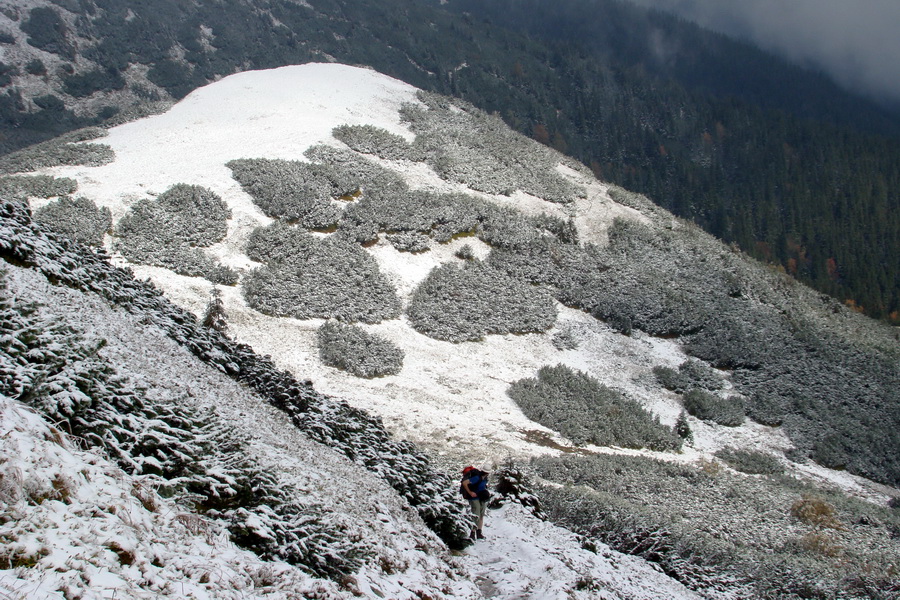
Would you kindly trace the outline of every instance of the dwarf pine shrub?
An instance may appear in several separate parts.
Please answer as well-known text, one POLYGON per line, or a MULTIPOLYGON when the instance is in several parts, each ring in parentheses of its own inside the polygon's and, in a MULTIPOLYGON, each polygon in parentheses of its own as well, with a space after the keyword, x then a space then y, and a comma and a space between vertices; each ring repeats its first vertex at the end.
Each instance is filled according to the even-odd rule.
POLYGON ((562 351, 567 350, 573 350, 578 348, 580 342, 578 332, 576 328, 569 324, 554 332, 551 338, 551 341, 555 348, 562 351))
POLYGON ((389 340, 367 332, 359 326, 341 324, 335 321, 328 321, 320 327, 317 333, 320 357, 325 365, 347 371, 358 377, 370 378, 397 374, 402 369, 404 352, 389 340))
POLYGON ((92 246, 102 246, 105 233, 111 230, 112 224, 111 211, 107 208, 98 208, 94 202, 89 199, 81 197, 75 198, 66 196, 39 208, 34 214, 34 220, 49 230, 75 241, 92 246))
POLYGON ((396 249, 401 252, 420 253, 430 250, 430 238, 423 234, 415 232, 404 232, 396 234, 389 234, 387 237, 388 242, 396 249))
POLYGON ((58 178, 46 175, 18 175, 16 176, 8 176, 0 178, 0 193, 7 194, 22 195, 29 197, 49 198, 73 194, 77 190, 78 184, 73 178, 58 178))
POLYGON ((528 418, 560 433, 578 445, 618 446, 630 448, 648 448, 661 451, 671 451, 681 449, 681 439, 669 428, 661 424, 658 419, 643 409, 638 402, 629 399, 620 392, 601 384, 588 375, 563 365, 542 367, 535 378, 527 378, 514 382, 506 391, 528 418))
POLYGON ((683 440, 689 443, 693 443, 694 440, 693 433, 688 422, 686 410, 682 410, 679 414, 674 427, 674 432, 683 440))
POLYGON ((413 293, 407 311, 411 326, 421 333, 437 339, 454 342, 477 341, 490 334, 523 333, 543 332, 553 326, 556 318, 556 309, 552 298, 546 290, 521 282, 480 262, 469 262, 460 267, 450 262, 435 268, 413 293))
POLYGON ((341 209, 330 202, 342 192, 334 190, 328 166, 295 161, 262 159, 241 159, 229 161, 226 165, 232 170, 232 175, 267 216, 294 222, 308 229, 318 229, 333 226, 339 219, 341 209))
POLYGON ((226 313, 222 299, 221 292, 218 288, 213 287, 210 293, 210 298, 207 304, 202 320, 203 326, 217 331, 227 335, 228 326, 226 313))
POLYGON ((784 473, 784 466, 772 455, 764 452, 728 447, 715 452, 715 456, 723 461, 729 466, 744 473, 759 475, 774 475, 784 473))
POLYGON ((327 167, 325 171, 332 183, 332 188, 338 196, 357 190, 363 190, 366 194, 379 193, 389 193, 393 190, 406 188, 407 184, 400 174, 354 152, 325 145, 311 146, 303 155, 313 163, 327 167))
POLYGON ((517 189, 552 202, 566 203, 585 193, 562 177, 555 168, 558 163, 567 161, 561 155, 512 130, 498 117, 488 115, 466 102, 420 91, 417 97, 423 105, 408 103, 401 108, 401 117, 416 135, 413 147, 444 180, 464 184, 472 189, 486 193, 509 195, 517 189))
POLYGON ((367 191, 363 198, 346 209, 338 229, 357 241, 363 243, 374 240, 379 232, 389 232, 393 235, 417 235, 420 239, 426 236, 442 243, 450 241, 456 235, 474 232, 479 224, 479 215, 483 212, 484 202, 471 196, 460 194, 439 194, 396 186, 391 188, 367 191))
POLYGON ((677 370, 666 367, 658 366, 653 368, 653 372, 660 384, 667 389, 680 393, 696 388, 711 391, 722 389, 723 385, 723 378, 707 365, 697 360, 688 360, 680 364, 677 370))
POLYGON ((154 200, 146 199, 138 201, 118 223, 115 229, 116 241, 113 247, 133 262, 169 268, 181 275, 211 277, 216 279, 216 283, 236 283, 236 276, 224 267, 220 267, 200 249, 221 241, 227 233, 227 221, 231 215, 230 210, 222 199, 212 191, 195 185, 177 184, 154 200))
POLYGON ((78 165, 91 166, 101 166, 111 162, 116 158, 111 146, 95 143, 82 143, 108 135, 105 129, 92 127, 64 134, 51 140, 33 145, 0 158, 0 173, 14 173, 31 172, 48 167, 78 165))
POLYGON ((745 410, 743 400, 737 396, 731 396, 724 398, 701 389, 695 388, 685 393, 682 398, 684 407, 687 412, 698 419, 710 421, 723 425, 732 427, 741 425, 745 419, 745 410))
POLYGON ((469 261, 476 259, 473 248, 469 244, 465 244, 457 249, 453 255, 462 260, 469 261))
POLYGON ((264 314, 302 319, 319 318, 333 318, 348 322, 376 323, 383 320, 396 318, 400 313, 400 301, 393 286, 379 270, 376 260, 357 244, 335 237, 318 239, 300 229, 277 221, 266 228, 258 228, 248 240, 247 253, 250 258, 266 264, 246 275, 243 285, 244 296, 250 306, 264 314))
POLYGON ((332 129, 332 135, 338 140, 343 142, 354 151, 366 154, 371 154, 387 160, 406 160, 416 162, 424 158, 403 137, 389 132, 385 129, 369 125, 342 125, 332 129))

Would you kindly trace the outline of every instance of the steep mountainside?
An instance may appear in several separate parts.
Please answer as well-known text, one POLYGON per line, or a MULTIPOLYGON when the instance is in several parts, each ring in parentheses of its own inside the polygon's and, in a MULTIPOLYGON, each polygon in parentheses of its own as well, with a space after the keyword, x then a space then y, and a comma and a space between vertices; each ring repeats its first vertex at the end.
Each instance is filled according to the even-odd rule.
POLYGON ((366 65, 424 89, 461 97, 490 112, 498 112, 509 125, 588 164, 602 178, 648 195, 653 201, 762 260, 780 265, 790 274, 874 317, 896 321, 900 316, 900 286, 894 258, 900 251, 897 192, 900 187, 898 117, 841 89, 819 75, 792 67, 748 46, 618 0, 567 0, 553 4, 524 0, 484 3, 390 0, 229 0, 225 2, 134 2, 123 0, 2 0, 0 8, 0 149, 7 152, 82 126, 154 110, 202 85, 239 71, 318 61, 366 65))
MULTIPOLYGON (((497 472, 497 491, 584 536, 584 548, 608 547, 645 558, 702 597, 881 597, 896 590, 900 519, 888 505, 900 478, 897 456, 899 367, 897 334, 739 253, 639 196, 596 180, 588 169, 517 133, 469 104, 430 94, 370 70, 333 64, 311 64, 233 76, 194 92, 167 112, 106 130, 86 130, 9 157, 2 242, 6 262, 38 270, 52 282, 95 293, 154 327, 282 411, 298 429, 381 478, 442 541, 411 558, 390 585, 364 570, 390 552, 374 531, 318 513, 321 476, 304 479, 290 457, 277 468, 248 461, 243 439, 200 408, 214 404, 215 384, 171 383, 144 388, 114 369, 124 350, 98 355, 95 326, 47 327, 21 304, 24 275, 11 276, 8 396, 25 400, 120 463, 129 475, 163 476, 178 502, 192 502, 239 546, 346 585, 345 575, 407 590, 466 584, 445 570, 423 584, 417 573, 429 560, 448 564, 440 548, 466 546, 465 514, 448 473, 469 462, 497 472), (207 328, 96 256, 44 236, 43 229, 99 247, 208 324, 207 328), (192 457, 220 448, 197 472, 171 454, 192 457), (186 433, 191 422, 209 433, 199 440, 186 433), (313 539, 333 558, 317 563, 313 539), (289 481, 305 501, 279 491, 289 481), (21 211, 27 198, 34 222, 21 211)), ((603 568, 579 553, 548 598, 616 590, 603 568), (574 564, 594 569, 578 580, 574 564)), ((513 579, 533 587, 533 562, 510 561, 511 578, 474 567, 482 594, 502 583, 513 598, 513 579)), ((466 551, 463 561, 509 556, 518 547, 508 539, 466 551)), ((507 506, 496 531, 524 537, 523 530, 507 506)), ((20 568, 47 564, 32 550, 20 568)))

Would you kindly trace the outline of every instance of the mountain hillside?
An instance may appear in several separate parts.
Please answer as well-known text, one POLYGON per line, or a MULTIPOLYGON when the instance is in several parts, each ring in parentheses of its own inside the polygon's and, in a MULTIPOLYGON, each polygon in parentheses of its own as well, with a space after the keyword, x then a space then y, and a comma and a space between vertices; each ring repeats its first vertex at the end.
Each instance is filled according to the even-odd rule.
MULTIPOLYGON (((176 501, 191 497, 241 547, 345 586, 350 574, 362 585, 393 586, 398 597, 413 597, 415 584, 434 597, 514 597, 537 584, 521 540, 538 535, 541 557, 566 549, 562 563, 544 562, 566 585, 540 592, 548 597, 635 594, 596 560, 618 550, 654 562, 664 574, 640 597, 882 597, 899 589, 895 569, 900 518, 889 505, 898 483, 898 341, 896 332, 752 260, 633 193, 599 181, 587 168, 513 131, 467 103, 427 93, 367 69, 334 64, 311 64, 235 75, 191 93, 168 111, 105 130, 87 129, 7 157, 3 255, 10 267, 8 298, 41 301, 89 341, 68 341, 76 363, 97 352, 95 338, 112 338, 108 316, 74 319, 79 310, 55 310, 57 291, 19 269, 37 270, 51 282, 97 294, 188 351, 287 415, 251 412, 252 397, 227 401, 230 383, 191 383, 186 375, 156 382, 175 367, 128 336, 101 355, 119 371, 74 398, 99 396, 100 415, 117 423, 98 445, 132 475, 169 476, 176 501), (264 458, 249 460, 243 446, 211 461, 209 471, 185 474, 163 460, 172 444, 133 443, 135 423, 118 423, 121 407, 99 392, 124 376, 139 415, 161 419, 167 436, 196 453, 248 443, 264 458), (364 469, 344 498, 291 499, 266 486, 288 484, 303 498, 320 493, 322 479, 333 479, 332 455, 310 476, 297 468, 307 443, 281 450, 285 435, 255 427, 281 418, 364 469), (467 548, 465 506, 456 498, 452 474, 470 462, 491 471, 506 503, 487 530, 499 540, 467 548), (251 467, 266 496, 244 503, 220 488, 218 472, 251 467), (350 490, 380 489, 390 496, 390 520, 381 520, 380 494, 359 503, 350 490), (102 253, 163 291, 163 299, 108 266, 102 253), (317 552, 301 551, 307 526, 333 558, 316 564, 317 552), (398 570, 383 561, 405 546, 418 549, 398 570), (203 441, 180 433, 191 418, 211 431, 203 441), (232 428, 203 413, 211 406, 238 419, 232 428), (402 535, 382 541, 391 528, 431 540, 409 546, 402 535), (508 561, 510 578, 484 566, 496 560, 508 561), (260 540, 246 531, 260 521, 272 532, 260 540), (518 506, 574 532, 563 534, 518 506), (462 549, 460 572, 446 548, 462 549), (366 572, 374 560, 390 578, 366 572), (248 426, 259 438, 228 433, 248 426), (85 254, 81 243, 103 249, 100 255, 85 254), (34 222, 22 212, 22 199, 29 201, 34 222), (344 507, 322 514, 320 504, 344 507)), ((64 417, 90 432, 98 416, 82 417, 23 365, 5 394, 16 399, 55 398, 32 404, 54 421, 64 417)), ((63 342, 13 335, 33 351, 7 350, 25 365, 63 342)), ((41 326, 22 308, 14 310, 10 332, 41 326)), ((41 559, 14 563, 27 570, 41 559)))
POLYGON ((518 131, 579 159, 603 179, 645 194, 655 202, 761 260, 781 266, 787 273, 867 314, 897 324, 900 320, 900 291, 894 258, 900 251, 897 190, 900 186, 900 121, 895 114, 834 84, 821 74, 796 67, 750 46, 661 13, 618 0, 565 0, 551 4, 530 0, 483 2, 420 0, 230 0, 226 2, 151 0, 5 0, 0 3, 0 153, 6 153, 82 127, 117 122, 159 110, 197 88, 237 72, 322 61, 368 66, 423 89, 459 97, 501 117, 518 131))

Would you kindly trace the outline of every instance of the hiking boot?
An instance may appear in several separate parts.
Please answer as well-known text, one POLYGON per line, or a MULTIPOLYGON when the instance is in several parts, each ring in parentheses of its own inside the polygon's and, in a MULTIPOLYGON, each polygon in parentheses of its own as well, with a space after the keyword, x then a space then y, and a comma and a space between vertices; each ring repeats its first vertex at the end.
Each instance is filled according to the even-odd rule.
POLYGON ((477 529, 475 532, 476 538, 479 539, 484 539, 484 536, 481 529, 477 529))
POLYGON ((470 534, 470 539, 475 540, 478 538, 478 534, 480 530, 472 529, 471 533, 470 534))

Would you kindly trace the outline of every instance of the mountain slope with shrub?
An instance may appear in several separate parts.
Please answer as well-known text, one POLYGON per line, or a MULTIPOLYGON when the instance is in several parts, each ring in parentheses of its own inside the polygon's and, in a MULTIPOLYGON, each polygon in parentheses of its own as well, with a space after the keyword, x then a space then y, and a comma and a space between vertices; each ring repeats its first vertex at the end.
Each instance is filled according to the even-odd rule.
MULTIPOLYGON (((235 75, 196 91, 167 112, 102 131, 86 132, 22 152, 19 173, 0 181, 7 198, 4 256, 11 264, 39 269, 52 281, 98 293, 163 330, 198 357, 249 387, 285 414, 301 430, 384 480, 449 547, 464 545, 465 517, 447 473, 471 462, 497 472, 507 496, 582 534, 585 548, 611 548, 645 558, 702 597, 830 597, 852 588, 854 598, 877 598, 897 590, 898 517, 887 504, 897 493, 898 352, 898 334, 730 248, 634 193, 600 182, 583 166, 503 126, 502 121, 464 102, 427 93, 367 69, 328 63, 235 75), (102 244, 114 261, 153 281, 179 310, 95 256, 39 233, 43 227, 64 237, 107 214, 110 222, 102 244), (214 268, 197 274, 126 249, 131 242, 123 221, 165 235, 214 268), (188 207, 211 198, 214 211, 170 210, 173 197, 188 207), (213 240, 193 238, 193 223, 216 232, 213 240), (42 218, 38 227, 21 209, 25 198, 42 218), (195 324, 203 316, 234 339, 195 324), (217 274, 233 273, 228 286, 217 274)), ((207 492, 214 516, 262 556, 291 562, 291 525, 266 542, 242 536, 241 522, 263 510, 277 524, 302 521, 305 508, 274 493, 238 510, 207 492)), ((374 556, 362 537, 361 546, 338 550, 350 572, 374 556)), ((595 594, 600 574, 568 589, 595 594)), ((172 409, 159 420, 173 428, 187 417, 172 409)), ((219 484, 201 478, 200 494, 219 484)), ((465 562, 487 555, 466 549, 465 562)))
POLYGON ((779 265, 791 275, 869 315, 896 323, 900 315, 900 291, 894 258, 900 251, 897 196, 900 118, 838 86, 818 73, 804 70, 754 48, 664 14, 616 0, 567 0, 553 4, 530 0, 483 2, 420 0, 231 0, 227 2, 99 0, 6 0, 0 8, 0 152, 8 152, 74 129, 155 111, 195 89, 236 72, 317 61, 367 65, 421 88, 463 98, 484 110, 500 114, 511 127, 581 160, 607 181, 647 194, 652 200, 759 259, 779 265))

